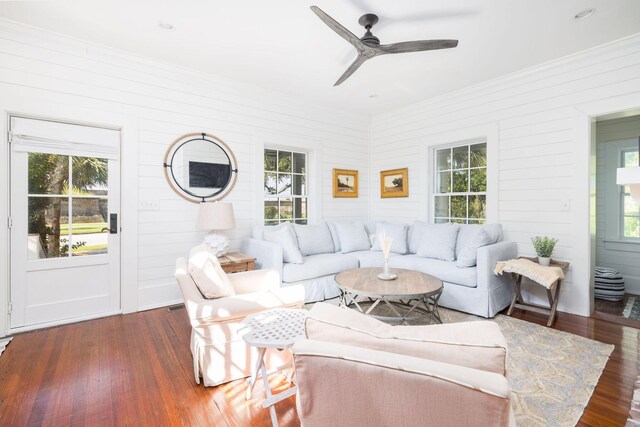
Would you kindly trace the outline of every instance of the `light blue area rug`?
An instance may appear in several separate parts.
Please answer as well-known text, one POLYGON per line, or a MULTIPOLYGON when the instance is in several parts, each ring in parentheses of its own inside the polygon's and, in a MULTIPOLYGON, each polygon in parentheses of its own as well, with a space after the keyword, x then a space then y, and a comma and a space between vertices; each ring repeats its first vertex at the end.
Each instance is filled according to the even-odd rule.
MULTIPOLYGON (((512 403, 517 426, 522 427, 535 426, 573 427, 577 424, 590 399, 612 351, 614 346, 500 314, 491 320, 499 325, 508 344, 507 377, 512 389, 512 403)), ((472 315, 451 310, 440 308, 440 314, 444 323, 486 320, 472 315)))

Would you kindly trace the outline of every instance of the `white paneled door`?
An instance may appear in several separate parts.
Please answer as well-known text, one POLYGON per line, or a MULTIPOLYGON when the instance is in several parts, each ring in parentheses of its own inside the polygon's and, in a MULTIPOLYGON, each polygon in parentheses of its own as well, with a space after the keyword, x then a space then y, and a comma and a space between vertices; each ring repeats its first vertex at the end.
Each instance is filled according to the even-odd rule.
POLYGON ((120 171, 119 162, 120 132, 116 130, 20 117, 10 117, 11 174, 10 221, 11 254, 10 329, 27 329, 117 313, 120 309, 120 241, 119 237, 120 171))

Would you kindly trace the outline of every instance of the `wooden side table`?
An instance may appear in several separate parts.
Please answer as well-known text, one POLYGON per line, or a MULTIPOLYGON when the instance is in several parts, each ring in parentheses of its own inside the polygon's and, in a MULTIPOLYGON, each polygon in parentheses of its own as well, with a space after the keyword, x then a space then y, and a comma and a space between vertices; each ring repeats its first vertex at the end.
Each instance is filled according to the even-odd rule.
POLYGON ((249 271, 253 270, 255 266, 255 258, 249 256, 243 253, 237 252, 229 252, 224 255, 218 259, 223 270, 227 273, 231 273, 249 271))
MULTIPOLYGON (((510 306, 506 314, 511 315, 515 307, 523 310, 535 312, 548 315, 549 317, 547 324, 548 327, 552 326, 555 319, 560 293, 561 284, 562 280, 558 279, 549 289, 545 288, 549 303, 549 307, 525 302, 521 294, 521 285, 523 276, 515 273, 511 273, 512 281, 514 288, 514 295, 510 306)), ((566 274, 570 263, 552 260, 550 266, 560 267, 566 274)), ((520 258, 529 260, 538 263, 537 258, 521 257, 520 258)))

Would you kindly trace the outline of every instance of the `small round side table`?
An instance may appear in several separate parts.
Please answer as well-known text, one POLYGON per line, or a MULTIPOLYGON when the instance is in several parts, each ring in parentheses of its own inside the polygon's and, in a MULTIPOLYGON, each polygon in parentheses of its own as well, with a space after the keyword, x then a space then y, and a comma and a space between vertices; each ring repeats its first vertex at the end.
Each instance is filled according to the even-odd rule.
MULTIPOLYGON (((274 348, 280 350, 291 348, 296 340, 304 336, 304 324, 308 311, 301 309, 278 308, 247 316, 243 322, 247 331, 242 337, 249 345, 257 348, 259 352, 256 366, 249 381, 246 396, 246 400, 250 399, 259 373, 262 378, 266 396, 263 407, 269 409, 273 426, 278 426, 277 416, 273 405, 297 393, 297 386, 292 387, 281 393, 273 395, 271 391, 264 359, 265 353, 268 348, 274 348)), ((292 362, 275 369, 279 371, 286 368, 290 368, 287 379, 290 384, 293 371, 292 362)))

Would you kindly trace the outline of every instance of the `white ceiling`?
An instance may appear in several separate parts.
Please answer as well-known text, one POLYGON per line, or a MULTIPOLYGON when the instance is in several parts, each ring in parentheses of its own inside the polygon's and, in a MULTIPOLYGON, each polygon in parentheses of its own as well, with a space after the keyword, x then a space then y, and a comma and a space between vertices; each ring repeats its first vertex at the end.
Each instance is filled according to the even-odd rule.
POLYGON ((376 114, 474 84, 640 32, 640 0, 449 0, 445 1, 403 0, 315 0, 237 1, 189 0, 53 0, 49 1, 0 1, 0 16, 171 63, 228 77, 340 109, 367 114, 376 114), (383 43, 436 38, 457 38, 460 42, 456 49, 382 56, 367 62, 341 86, 332 85, 355 57, 355 50, 319 20, 308 7, 314 3, 360 37, 365 30, 356 23, 362 14, 372 12, 381 16, 373 31, 383 43), (596 8, 595 14, 586 20, 576 21, 573 15, 587 8, 596 8), (176 28, 169 32, 158 27, 158 20, 170 23, 176 28))

